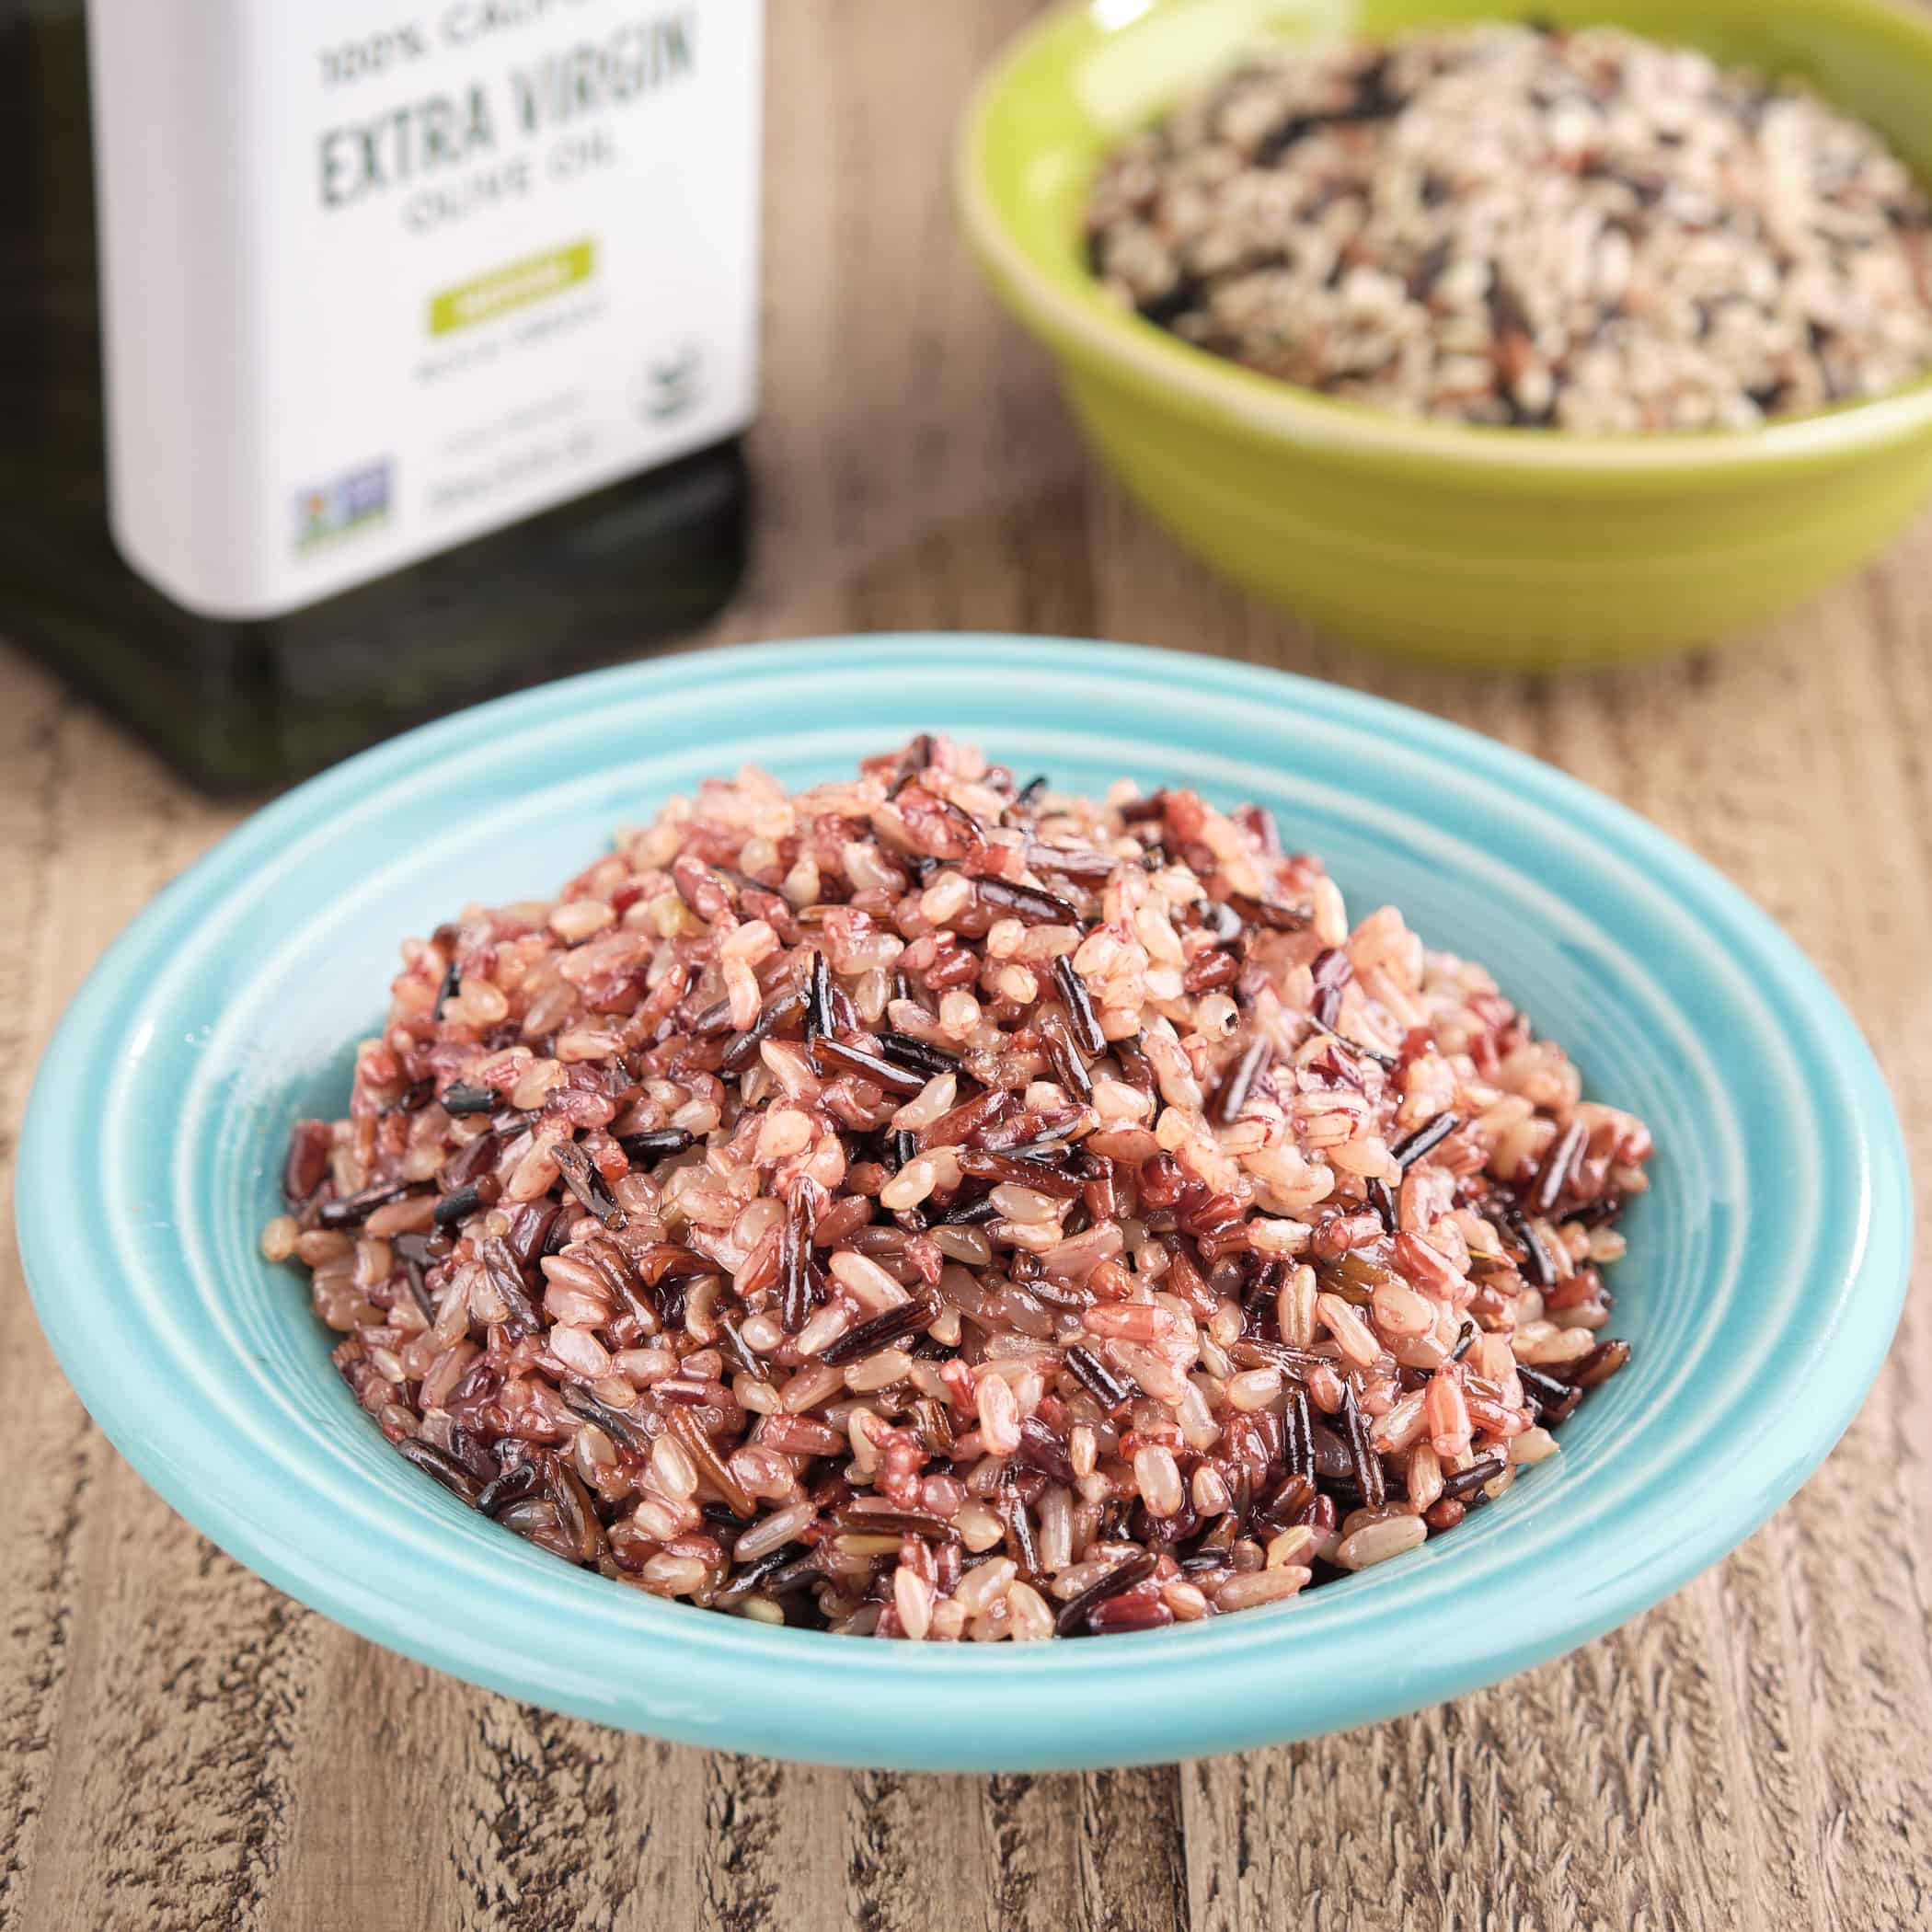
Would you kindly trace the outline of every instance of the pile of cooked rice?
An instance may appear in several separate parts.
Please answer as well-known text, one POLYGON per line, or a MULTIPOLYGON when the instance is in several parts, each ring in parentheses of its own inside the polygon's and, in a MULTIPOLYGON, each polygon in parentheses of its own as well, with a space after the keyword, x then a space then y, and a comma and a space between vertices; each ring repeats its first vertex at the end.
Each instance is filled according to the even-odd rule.
POLYGON ((1119 783, 1098 805, 928 736, 793 797, 759 771, 702 785, 544 902, 475 910, 406 948, 385 1029, 361 1048, 348 1119, 296 1126, 265 1254, 301 1261, 348 1386, 403 1455, 469 1505, 569 1561, 640 1590, 771 1622, 913 1639, 1019 1639, 1145 1628, 1270 1603, 1412 1548, 1503 1493, 1589 1389, 1625 1363, 1601 1270, 1624 1251, 1616 1213, 1644 1185, 1650 1134, 1630 1114, 1581 1098, 1578 1073, 1472 963, 1428 949, 1389 906, 1353 924, 1318 860, 1284 852, 1267 811, 1119 783))
POLYGON ((1603 433, 1732 429, 1886 391, 1932 367, 1932 204, 1880 135, 1804 91, 1616 29, 1496 22, 1443 28, 1383 42, 1264 45, 1105 160, 1089 196, 1086 224, 1094 269, 1115 299, 1190 341, 1268 374, 1381 408, 1451 420, 1603 433))

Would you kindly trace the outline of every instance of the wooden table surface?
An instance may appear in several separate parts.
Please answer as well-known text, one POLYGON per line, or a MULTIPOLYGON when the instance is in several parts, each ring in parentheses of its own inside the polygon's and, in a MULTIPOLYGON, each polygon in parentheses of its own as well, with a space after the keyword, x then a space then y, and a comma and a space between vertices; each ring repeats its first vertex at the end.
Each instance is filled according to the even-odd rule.
MULTIPOLYGON (((52 1366, 0 1228, 0 1436, 10 1494, 0 1548, 0 1928, 1861 1928, 1932 1925, 1932 1314, 1921 1282, 1880 1382, 1845 1441, 1800 1497, 1724 1565, 1622 1630, 1501 1687, 1401 1722, 1239 1758, 1114 1774, 948 1779, 800 1768, 627 1738, 475 1690, 375 1649, 282 1597, 188 1529, 121 1464, 52 1366)), ((1647 671, 1547 684, 1431 676, 1347 658, 1220 588, 1150 529, 1086 462, 1041 357, 992 309, 961 253, 946 202, 944 138, 968 82, 1026 7, 787 0, 771 7, 765 406, 754 449, 762 492, 758 559, 745 594, 703 642, 906 626, 1085 634, 1225 653, 1372 688, 1493 732, 1627 800, 1748 889, 1820 962, 1877 1045, 1922 1163, 1932 1145, 1932 528, 1742 650, 1647 671)), ((199 799, 24 661, 0 649, 0 1160, 7 1165, 31 1066, 85 970, 127 918, 239 815, 199 799)))

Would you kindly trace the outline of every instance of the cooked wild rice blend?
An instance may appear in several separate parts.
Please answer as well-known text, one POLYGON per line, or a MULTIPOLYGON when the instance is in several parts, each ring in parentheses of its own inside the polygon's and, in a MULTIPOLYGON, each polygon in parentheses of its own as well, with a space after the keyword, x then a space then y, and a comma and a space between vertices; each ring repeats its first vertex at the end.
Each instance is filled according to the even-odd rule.
POLYGON ((1263 51, 1108 160, 1092 192, 1087 220, 1095 270, 1121 302, 1200 346, 1287 381, 1387 408, 1475 422, 1618 432, 1742 426, 1893 387, 1932 364, 1932 207, 1878 135, 1803 94, 1608 28, 1562 32, 1492 24, 1375 44, 1263 51))
POLYGON ((1627 1347, 1604 1340, 1618 1206, 1644 1186, 1650 1135, 1630 1114, 1581 1099, 1578 1074, 1472 963, 1428 949, 1386 906, 1353 925, 1317 859, 1283 854, 1267 812, 1118 784, 1099 806, 928 737, 795 797, 755 770, 700 787, 544 903, 477 910, 406 948, 386 1029, 360 1050, 349 1119, 296 1127, 267 1255, 301 1259, 344 1378, 388 1438, 424 1472, 505 1527, 624 1584, 762 1619, 915 1639, 1028 1639, 1150 1627, 1265 1604, 1413 1547, 1501 1493, 1627 1347))

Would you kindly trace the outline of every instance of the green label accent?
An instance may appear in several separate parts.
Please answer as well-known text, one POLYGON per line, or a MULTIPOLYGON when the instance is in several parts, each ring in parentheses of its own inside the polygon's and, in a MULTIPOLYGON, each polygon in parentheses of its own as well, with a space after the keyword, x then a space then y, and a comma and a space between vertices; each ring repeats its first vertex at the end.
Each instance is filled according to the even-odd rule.
POLYGON ((589 238, 520 259, 433 295, 429 304, 429 328, 431 335, 441 335, 493 319, 511 311, 545 299, 571 285, 586 281, 594 270, 594 243, 589 238))

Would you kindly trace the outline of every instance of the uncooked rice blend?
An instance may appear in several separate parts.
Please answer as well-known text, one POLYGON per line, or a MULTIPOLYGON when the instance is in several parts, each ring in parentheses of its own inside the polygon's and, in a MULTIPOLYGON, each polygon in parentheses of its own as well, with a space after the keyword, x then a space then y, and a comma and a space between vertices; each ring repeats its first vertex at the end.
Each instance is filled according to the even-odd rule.
POLYGON ((1611 432, 1732 428, 1888 390, 1932 367, 1932 206, 1880 136, 1804 92, 1605 27, 1570 31, 1489 24, 1373 44, 1265 48, 1124 146, 1102 166, 1087 211, 1093 268, 1118 300, 1196 345, 1285 381, 1392 410, 1471 422, 1611 432))
POLYGON ((403 1456, 500 1526, 627 1587, 765 1621, 915 1639, 1023 1639, 1147 1628, 1267 1604, 1410 1550, 1501 1495, 1628 1348, 1605 1337, 1619 1207, 1643 1189, 1651 1137, 1637 1118, 1581 1096, 1577 1071, 1475 964, 1429 949, 1387 905, 1352 922, 1318 859, 1284 851, 1267 811, 1121 782, 1098 804, 928 736, 796 796, 752 769, 675 800, 545 902, 475 909, 406 947, 385 1028, 360 1048, 348 1118, 297 1125, 266 1254, 300 1261, 348 1387, 403 1456))

